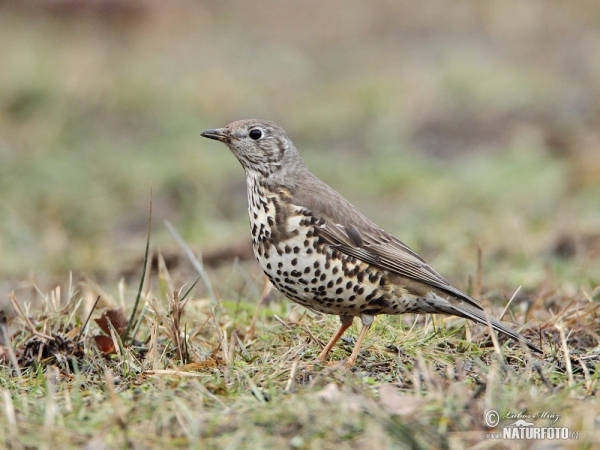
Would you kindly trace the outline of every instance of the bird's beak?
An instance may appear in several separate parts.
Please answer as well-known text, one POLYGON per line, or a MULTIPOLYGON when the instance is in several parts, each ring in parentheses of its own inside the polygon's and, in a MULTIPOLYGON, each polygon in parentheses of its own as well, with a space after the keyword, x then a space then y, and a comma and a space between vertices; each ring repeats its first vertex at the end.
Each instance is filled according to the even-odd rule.
POLYGON ((201 136, 204 137, 211 139, 217 140, 223 142, 229 141, 230 139, 228 133, 226 133, 225 129, 210 129, 201 133, 201 136))

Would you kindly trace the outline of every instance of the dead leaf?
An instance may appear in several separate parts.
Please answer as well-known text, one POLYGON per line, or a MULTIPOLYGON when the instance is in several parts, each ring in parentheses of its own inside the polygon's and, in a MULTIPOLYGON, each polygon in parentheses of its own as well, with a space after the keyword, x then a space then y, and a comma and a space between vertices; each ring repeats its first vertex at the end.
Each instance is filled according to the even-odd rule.
POLYGON ((106 354, 110 354, 115 353, 116 350, 112 338, 102 335, 93 336, 97 346, 101 351, 106 354))
POLYGON ((78 326, 69 331, 65 337, 65 339, 69 340, 73 340, 76 336, 78 336, 81 329, 81 326, 78 326))
POLYGON ((99 319, 94 319, 97 324, 106 335, 97 335, 93 336, 98 347, 104 354, 111 354, 116 352, 115 344, 111 336, 110 328, 107 322, 110 322, 119 336, 123 337, 128 324, 128 320, 121 308, 105 310, 99 319))
POLYGON ((119 336, 122 337, 127 327, 128 320, 121 308, 114 309, 106 310, 101 314, 103 315, 98 319, 94 319, 100 328, 110 337, 110 331, 108 321, 109 320, 119 336))

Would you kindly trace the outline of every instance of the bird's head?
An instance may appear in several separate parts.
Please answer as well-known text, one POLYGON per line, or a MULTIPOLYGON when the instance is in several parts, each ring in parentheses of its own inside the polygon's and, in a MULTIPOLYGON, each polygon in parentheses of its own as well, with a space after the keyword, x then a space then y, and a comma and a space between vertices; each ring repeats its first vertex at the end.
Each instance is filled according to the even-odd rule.
POLYGON ((233 122, 223 128, 206 130, 200 134, 204 137, 220 141, 226 144, 237 158, 245 170, 247 175, 261 178, 267 182, 284 185, 294 182, 298 172, 306 167, 297 150, 283 129, 274 123, 262 120, 251 119, 233 122))

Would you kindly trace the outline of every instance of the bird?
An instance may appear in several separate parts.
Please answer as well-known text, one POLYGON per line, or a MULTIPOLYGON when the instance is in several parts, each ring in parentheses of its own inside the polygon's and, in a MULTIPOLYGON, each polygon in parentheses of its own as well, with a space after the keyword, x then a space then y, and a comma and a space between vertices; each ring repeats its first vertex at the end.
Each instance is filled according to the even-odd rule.
POLYGON ((381 314, 432 313, 459 316, 487 326, 523 344, 536 353, 543 352, 523 336, 485 312, 480 302, 452 285, 404 243, 372 222, 339 193, 311 172, 286 132, 274 122, 255 119, 233 121, 223 128, 205 130, 200 136, 225 143, 241 164, 245 172, 250 226, 255 257, 271 283, 290 300, 315 312, 339 316, 341 326, 316 358, 315 362, 325 362, 329 353, 353 322, 354 318, 359 317, 363 325, 351 354, 345 365, 350 368, 355 365, 363 341, 376 316, 381 314))

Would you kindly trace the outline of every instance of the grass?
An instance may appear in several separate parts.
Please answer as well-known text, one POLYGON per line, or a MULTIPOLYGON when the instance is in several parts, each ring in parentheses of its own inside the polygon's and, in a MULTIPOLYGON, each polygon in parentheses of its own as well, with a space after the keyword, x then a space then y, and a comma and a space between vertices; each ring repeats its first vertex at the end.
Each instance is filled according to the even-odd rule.
MULTIPOLYGON (((172 289, 173 274, 161 263, 138 294, 123 286, 119 289, 123 298, 116 302, 103 298, 104 306, 131 305, 140 292, 145 304, 133 323, 140 322, 127 341, 118 325, 105 327, 114 342, 113 352, 100 345, 97 337, 103 334, 93 322, 84 326, 99 293, 89 284, 72 285, 40 296, 41 309, 34 311, 18 306, 18 299, 12 296, 19 325, 4 353, 5 362, 0 379, 3 398, 3 440, 8 448, 76 448, 86 445, 133 448, 317 448, 339 446, 350 448, 451 448, 498 443, 484 438, 492 430, 483 422, 487 410, 495 409, 502 417, 516 413, 560 415, 555 425, 549 419, 535 418, 536 426, 561 426, 579 435, 561 444, 583 449, 599 441, 595 418, 600 412, 596 400, 598 390, 597 313, 598 288, 569 300, 565 295, 544 285, 529 294, 527 318, 535 317, 534 324, 525 324, 525 333, 537 343, 541 334, 545 356, 538 358, 507 342, 499 353, 491 347, 480 347, 485 330, 471 326, 466 330, 463 319, 428 316, 380 316, 370 331, 355 369, 349 371, 340 364, 349 354, 358 331, 354 325, 332 352, 329 365, 316 366, 311 363, 337 326, 337 319, 312 314, 279 301, 261 310, 255 334, 248 329, 257 306, 251 299, 224 297, 216 304, 208 298, 184 298, 189 286, 172 289), (559 310, 549 306, 555 302, 562 304, 559 310)), ((527 321, 522 305, 511 305, 508 316, 519 325, 527 321)), ((497 441, 512 449, 513 442, 497 441)))
POLYGON ((598 7, 590 0, 575 8, 566 0, 541 9, 534 4, 442 5, 429 9, 396 2, 367 8, 356 0, 341 10, 334 4, 279 6, 272 2, 247 6, 226 0, 212 4, 136 2, 123 10, 117 0, 79 8, 65 2, 0 5, 0 34, 6 54, 0 62, 0 302, 6 320, 0 317, 0 443, 8 448, 489 448, 527 448, 537 442, 485 438, 517 419, 505 417, 522 412, 537 426, 566 427, 580 438, 557 442, 560 447, 592 448, 600 442, 598 397, 600 269, 600 163, 597 127, 597 43, 598 7), (343 368, 360 328, 355 324, 331 353, 329 365, 314 365, 312 361, 338 327, 337 318, 314 315, 279 297, 259 308, 264 276, 236 245, 249 242, 243 176, 239 165, 227 150, 199 138, 200 131, 246 117, 271 118, 284 126, 315 173, 346 196, 366 214, 412 247, 456 286, 480 294, 486 309, 498 317, 513 298, 503 318, 545 349, 540 359, 503 340, 499 356, 483 328, 439 316, 378 316, 365 341, 354 371, 343 368), (153 199, 152 242, 146 268, 143 258, 150 191, 153 199), (496 430, 486 427, 485 414, 493 408, 503 419, 496 430), (206 265, 189 261, 203 249, 206 265), (166 219, 181 236, 181 243, 163 223, 166 219), (538 414, 561 415, 554 423, 538 414))

